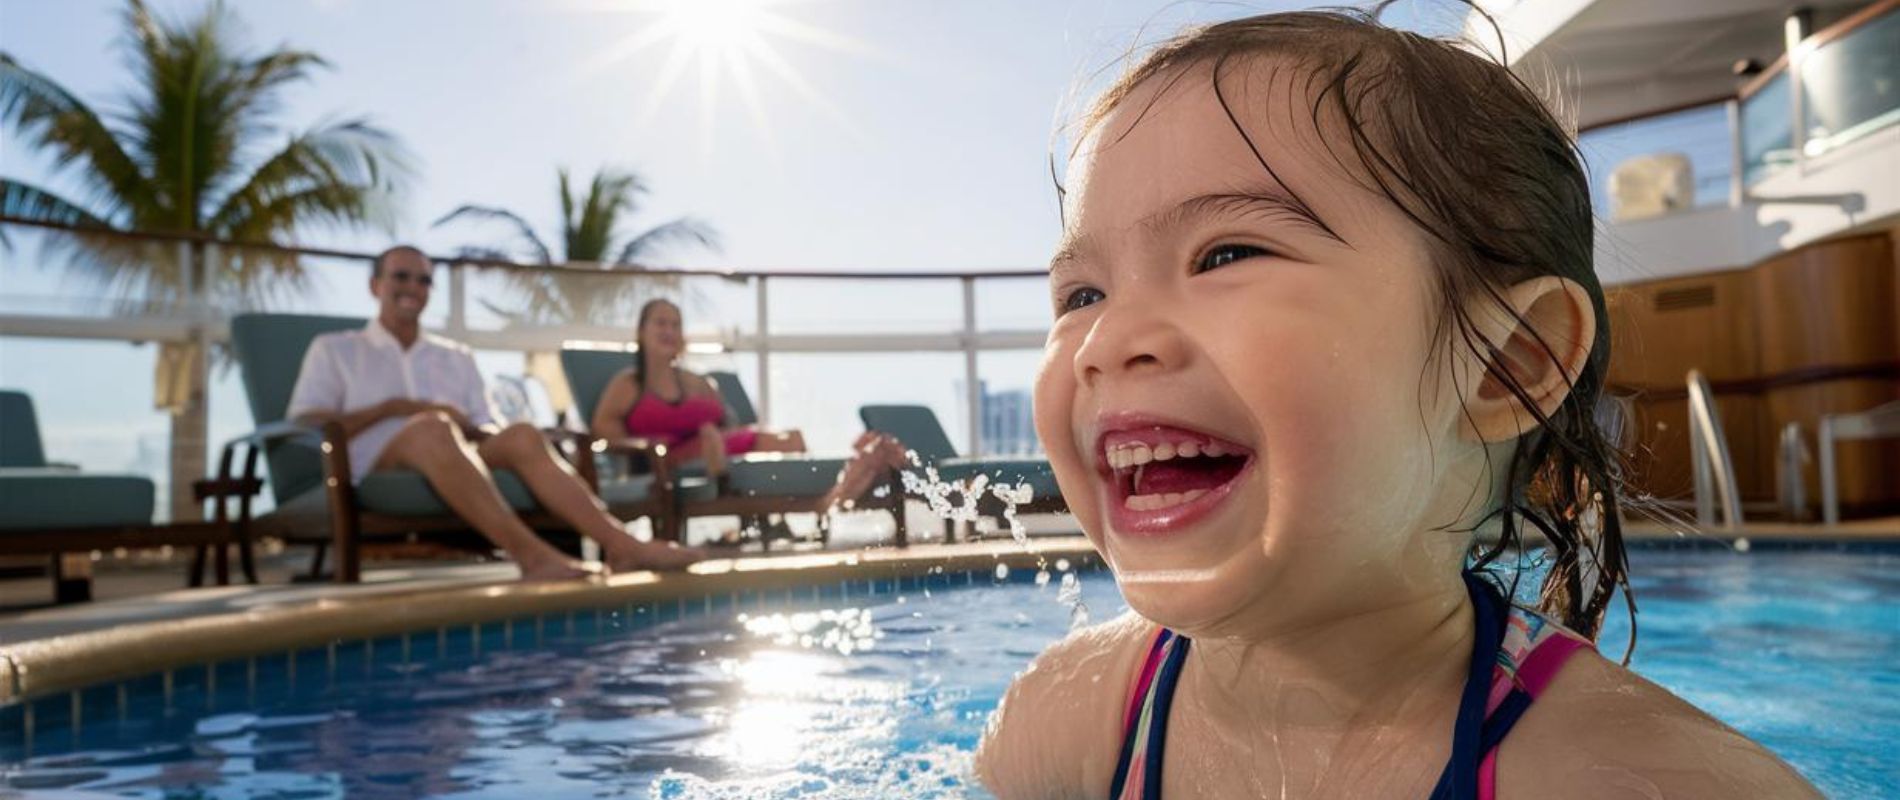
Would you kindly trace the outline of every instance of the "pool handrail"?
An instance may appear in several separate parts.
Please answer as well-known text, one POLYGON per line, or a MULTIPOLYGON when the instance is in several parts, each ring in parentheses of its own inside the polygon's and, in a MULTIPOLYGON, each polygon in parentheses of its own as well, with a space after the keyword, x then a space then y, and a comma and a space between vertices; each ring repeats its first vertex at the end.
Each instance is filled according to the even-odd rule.
POLYGON ((1723 530, 1735 530, 1742 522, 1739 493, 1727 439, 1708 381, 1700 370, 1691 369, 1687 376, 1689 429, 1691 456, 1694 470, 1694 495, 1698 525, 1707 528, 1715 526, 1716 500, 1719 496, 1723 530))

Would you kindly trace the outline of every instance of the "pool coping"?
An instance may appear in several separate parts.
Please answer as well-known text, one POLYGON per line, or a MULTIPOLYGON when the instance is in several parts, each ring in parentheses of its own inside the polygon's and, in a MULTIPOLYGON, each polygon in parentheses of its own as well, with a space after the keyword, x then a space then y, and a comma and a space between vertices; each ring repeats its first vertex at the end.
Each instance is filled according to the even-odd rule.
POLYGON ((593 580, 543 583, 493 582, 336 597, 228 613, 140 623, 23 642, 0 649, 0 707, 171 669, 282 652, 345 640, 361 640, 521 617, 634 604, 791 590, 831 583, 911 578, 941 572, 1036 569, 1065 558, 1080 566, 1096 564, 1097 556, 1083 536, 1035 538, 1021 544, 1010 540, 705 561, 682 573, 639 572, 593 580))
MULTIPOLYGON (((408 634, 440 628, 595 608, 785 590, 845 582, 911 578, 932 573, 1037 568, 1064 558, 1084 566, 1100 562, 1085 536, 1035 537, 1021 543, 1008 539, 712 560, 681 573, 633 573, 596 580, 551 583, 475 580, 466 583, 363 591, 218 613, 125 624, 0 646, 0 708, 110 682, 177 668, 277 653, 338 642, 408 634)), ((1889 519, 1835 526, 1778 523, 1693 531, 1632 520, 1626 527, 1626 541, 1635 546, 1709 545, 1735 550, 1738 539, 1754 539, 1755 546, 1900 544, 1900 520, 1889 519)))

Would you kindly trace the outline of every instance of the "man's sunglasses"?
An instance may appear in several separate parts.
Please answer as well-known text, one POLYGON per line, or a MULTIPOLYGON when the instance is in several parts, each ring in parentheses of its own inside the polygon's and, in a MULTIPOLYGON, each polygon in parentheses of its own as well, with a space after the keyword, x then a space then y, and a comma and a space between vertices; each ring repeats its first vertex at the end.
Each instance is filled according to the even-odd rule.
POLYGON ((391 279, 400 284, 415 283, 423 287, 431 287, 433 283, 433 276, 427 273, 414 273, 398 271, 385 272, 385 277, 391 279))

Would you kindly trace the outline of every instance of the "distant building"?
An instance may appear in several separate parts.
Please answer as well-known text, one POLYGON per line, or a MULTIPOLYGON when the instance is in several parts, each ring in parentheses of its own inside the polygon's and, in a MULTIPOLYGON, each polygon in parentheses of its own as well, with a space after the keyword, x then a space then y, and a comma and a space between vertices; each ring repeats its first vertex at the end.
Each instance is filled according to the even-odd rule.
POLYGON ((980 442, 985 455, 1012 456, 1030 456, 1042 454, 1042 450, 1034 428, 1031 396, 1029 390, 1017 389, 991 392, 985 382, 979 382, 980 402, 980 442))

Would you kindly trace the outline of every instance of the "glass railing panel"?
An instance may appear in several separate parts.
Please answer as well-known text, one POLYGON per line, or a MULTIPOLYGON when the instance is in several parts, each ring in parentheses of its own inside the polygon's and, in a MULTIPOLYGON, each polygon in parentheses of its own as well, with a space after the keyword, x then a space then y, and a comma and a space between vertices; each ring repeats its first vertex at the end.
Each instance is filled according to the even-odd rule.
POLYGON ((1593 205, 1600 216, 1610 216, 1609 182, 1614 170, 1631 158, 1662 153, 1680 153, 1688 158, 1694 179, 1694 205, 1698 207, 1726 205, 1732 176, 1732 147, 1725 104, 1715 103, 1685 110, 1592 129, 1580 135, 1579 148, 1584 157, 1589 174, 1593 205))
POLYGON ((183 308, 190 282, 216 272, 201 260, 202 254, 169 242, 51 230, 17 224, 0 224, 6 243, 0 245, 0 313, 37 316, 121 318, 175 314, 183 308))
MULTIPOLYGON (((156 483, 156 519, 168 519, 171 415, 154 406, 154 375, 159 346, 104 340, 81 340, 26 337, 0 337, 0 386, 24 392, 33 400, 44 452, 50 462, 75 464, 87 472, 140 475, 156 483)), ((234 407, 239 414, 246 413, 241 405, 234 407)))
POLYGON ((772 335, 791 335, 901 333, 905 334, 954 333, 963 328, 963 301, 961 281, 954 279, 817 279, 774 277, 768 280, 769 328, 772 335))
POLYGON ((1052 304, 1050 298, 1048 281, 1043 277, 984 278, 976 281, 976 314, 979 331, 1045 331, 1052 323, 1052 304))
POLYGON ((1773 173, 1795 163, 1790 86, 1787 71, 1782 71, 1740 103, 1740 134, 1744 184, 1751 186, 1773 173))
POLYGON ((1816 49, 1801 60, 1803 129, 1806 133, 1803 150, 1811 158, 1900 122, 1900 12, 1889 12, 1816 49))
POLYGON ((769 360, 772 385, 772 424, 778 428, 800 428, 814 453, 842 453, 863 429, 858 410, 865 404, 921 404, 930 408, 959 452, 967 449, 967 426, 963 354, 939 352, 911 352, 907 353, 773 353, 769 360))
POLYGON ((1035 431, 1032 411, 1034 382, 1043 356, 1041 350, 984 351, 978 355, 978 369, 981 391, 979 420, 981 455, 1004 457, 1030 457, 1042 454, 1043 448, 1035 431))

